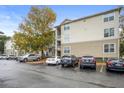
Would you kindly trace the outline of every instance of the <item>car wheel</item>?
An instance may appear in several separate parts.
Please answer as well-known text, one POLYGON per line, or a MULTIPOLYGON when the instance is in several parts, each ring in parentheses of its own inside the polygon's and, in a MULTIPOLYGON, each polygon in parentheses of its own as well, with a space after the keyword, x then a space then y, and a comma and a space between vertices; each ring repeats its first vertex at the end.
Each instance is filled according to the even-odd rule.
POLYGON ((60 65, 63 67, 64 67, 64 64, 60 65))
POLYGON ((96 66, 94 66, 93 69, 96 70, 96 66))
POLYGON ((75 67, 75 64, 73 62, 72 67, 75 67))
POLYGON ((80 69, 83 69, 83 66, 80 65, 80 69))
POLYGON ((107 68, 109 67, 106 67, 106 71, 108 72, 111 71, 107 68))
POLYGON ((59 64, 57 60, 56 63, 57 66, 59 64))
POLYGON ((37 61, 40 61, 40 58, 37 58, 37 61))
POLYGON ((29 60, 26 58, 25 57, 24 62, 27 62, 29 60))

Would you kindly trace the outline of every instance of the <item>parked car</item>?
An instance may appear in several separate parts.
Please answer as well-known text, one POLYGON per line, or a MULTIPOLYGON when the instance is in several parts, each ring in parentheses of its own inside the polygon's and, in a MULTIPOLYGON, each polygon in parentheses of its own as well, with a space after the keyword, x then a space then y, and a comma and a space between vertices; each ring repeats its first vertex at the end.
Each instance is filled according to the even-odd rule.
POLYGON ((26 54, 26 55, 18 57, 18 61, 21 62, 36 61, 39 61, 41 57, 39 56, 41 55, 35 54, 26 54))
POLYGON ((78 62, 76 56, 72 55, 64 55, 61 60, 61 65, 62 67, 67 66, 71 66, 75 67, 75 66, 78 62))
POLYGON ((8 55, 6 59, 8 60, 11 59, 16 60, 17 57, 14 55, 8 55))
POLYGON ((6 59, 7 57, 7 55, 3 54, 0 56, 0 59, 6 59))
POLYGON ((53 64, 57 65, 60 64, 61 60, 61 58, 59 57, 50 57, 52 58, 47 58, 46 63, 46 64, 50 65, 48 64, 53 64))
POLYGON ((91 56, 82 56, 82 58, 80 60, 80 68, 88 67, 96 69, 96 62, 95 57, 91 56))
POLYGON ((124 71, 124 60, 122 59, 115 58, 113 59, 108 59, 108 61, 106 63, 106 70, 108 71, 112 70, 117 71, 124 71))

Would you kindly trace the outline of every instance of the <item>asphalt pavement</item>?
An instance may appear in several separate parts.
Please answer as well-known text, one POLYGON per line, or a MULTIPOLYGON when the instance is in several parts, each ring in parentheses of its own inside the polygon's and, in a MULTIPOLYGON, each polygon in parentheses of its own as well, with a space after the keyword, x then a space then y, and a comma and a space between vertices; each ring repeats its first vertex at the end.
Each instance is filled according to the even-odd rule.
POLYGON ((56 66, 54 65, 48 66, 45 64, 38 64, 36 65, 32 64, 20 63, 16 61, 10 60, 0 60, 0 87, 3 88, 117 88, 121 87, 122 89, 124 86, 124 82, 123 84, 124 78, 124 72, 106 72, 105 67, 105 65, 98 65, 96 70, 85 68, 87 69, 78 69, 78 67, 72 68, 74 67, 66 67, 62 68, 60 65, 56 66))

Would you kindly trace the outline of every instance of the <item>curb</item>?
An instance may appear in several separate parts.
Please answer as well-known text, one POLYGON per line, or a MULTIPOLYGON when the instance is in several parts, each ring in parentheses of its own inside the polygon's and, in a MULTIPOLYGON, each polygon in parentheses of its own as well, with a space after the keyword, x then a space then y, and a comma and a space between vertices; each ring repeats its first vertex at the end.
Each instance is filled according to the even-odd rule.
POLYGON ((39 61, 41 62, 25 62, 28 64, 44 64, 46 62, 42 61, 44 62, 39 61))

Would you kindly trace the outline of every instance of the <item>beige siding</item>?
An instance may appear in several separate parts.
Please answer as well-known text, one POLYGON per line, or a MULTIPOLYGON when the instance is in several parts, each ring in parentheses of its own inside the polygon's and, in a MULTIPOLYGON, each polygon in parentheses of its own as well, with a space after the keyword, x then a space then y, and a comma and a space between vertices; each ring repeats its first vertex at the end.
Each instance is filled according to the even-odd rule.
MULTIPOLYGON (((81 42, 92 41, 108 39, 113 39, 118 38, 118 34, 119 20, 119 12, 117 11, 113 12, 112 12, 114 15, 114 20, 112 21, 106 22, 105 23, 103 19, 106 14, 105 15, 101 15, 89 18, 75 22, 74 22, 67 24, 66 25, 70 26, 70 30, 64 31, 64 25, 61 26, 62 35, 61 42, 62 40, 62 44, 67 43, 74 43, 81 42), (114 27, 115 29, 115 36, 110 38, 104 38, 104 29, 108 28, 112 28, 114 27), (68 34, 70 38, 70 41, 68 42, 64 42, 64 39, 63 41, 65 34, 68 34)), ((110 14, 111 14, 111 13, 107 13, 110 14)))
POLYGON ((76 43, 62 44, 61 52, 63 57, 64 53, 63 50, 64 46, 68 46, 71 47, 71 54, 73 54, 79 57, 83 56, 84 55, 91 55, 97 57, 118 57, 118 50, 119 52, 118 47, 118 39, 114 39, 116 40, 111 40, 97 41, 84 42, 76 43), (107 43, 108 44, 112 43, 116 44, 116 52, 114 53, 104 53, 103 50, 103 45, 107 43))

